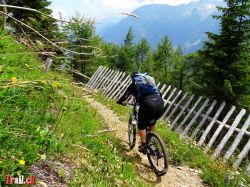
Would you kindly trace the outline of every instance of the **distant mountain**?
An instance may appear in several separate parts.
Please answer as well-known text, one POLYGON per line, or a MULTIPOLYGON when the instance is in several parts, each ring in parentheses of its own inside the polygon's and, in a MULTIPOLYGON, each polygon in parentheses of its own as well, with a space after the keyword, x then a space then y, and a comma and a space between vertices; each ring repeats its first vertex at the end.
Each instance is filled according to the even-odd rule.
POLYGON ((167 35, 174 46, 181 46, 185 54, 196 50, 200 48, 206 38, 205 32, 209 31, 212 32, 219 32, 219 22, 211 17, 211 15, 218 14, 216 6, 225 6, 224 2, 220 0, 201 0, 199 1, 191 2, 187 4, 183 4, 176 6, 172 6, 164 4, 155 4, 142 6, 131 13, 138 15, 140 18, 136 18, 129 16, 114 24, 110 24, 97 32, 105 41, 120 44, 124 43, 124 40, 130 26, 133 28, 133 32, 135 36, 135 42, 138 42, 143 37, 147 38, 153 49, 156 49, 157 45, 163 36, 167 35))

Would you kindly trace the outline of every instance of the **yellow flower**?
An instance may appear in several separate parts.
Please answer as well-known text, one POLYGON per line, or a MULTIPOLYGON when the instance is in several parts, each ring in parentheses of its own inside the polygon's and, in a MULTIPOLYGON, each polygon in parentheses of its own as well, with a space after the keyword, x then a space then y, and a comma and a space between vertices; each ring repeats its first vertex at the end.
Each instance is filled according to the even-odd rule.
POLYGON ((10 78, 13 84, 14 83, 15 83, 17 78, 16 77, 12 77, 10 78))
POLYGON ((55 88, 59 88, 60 86, 60 84, 56 81, 52 83, 52 86, 55 88))
POLYGON ((44 154, 42 155, 40 155, 42 160, 46 160, 46 155, 44 154))
POLYGON ((19 160, 19 164, 22 166, 23 165, 25 165, 25 161, 22 159, 23 160, 19 160))

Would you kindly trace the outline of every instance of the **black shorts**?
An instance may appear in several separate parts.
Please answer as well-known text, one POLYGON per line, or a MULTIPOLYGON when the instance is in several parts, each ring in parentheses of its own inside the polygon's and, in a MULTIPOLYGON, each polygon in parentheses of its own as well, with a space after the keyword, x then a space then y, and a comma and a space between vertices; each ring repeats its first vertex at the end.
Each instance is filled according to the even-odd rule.
POLYGON ((139 104, 140 106, 138 116, 138 128, 139 130, 143 130, 147 127, 155 124, 158 119, 160 118, 164 111, 164 103, 160 95, 158 94, 154 94, 145 97, 140 100, 139 104))

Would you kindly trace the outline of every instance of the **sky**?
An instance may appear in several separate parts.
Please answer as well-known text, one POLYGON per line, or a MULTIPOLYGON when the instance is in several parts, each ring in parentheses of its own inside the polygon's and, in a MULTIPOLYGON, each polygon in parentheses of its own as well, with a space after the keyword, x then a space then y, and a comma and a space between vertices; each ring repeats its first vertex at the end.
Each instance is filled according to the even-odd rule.
POLYGON ((59 12, 62 14, 63 18, 67 18, 74 15, 76 11, 80 13, 81 15, 86 17, 89 18, 93 18, 98 22, 104 22, 108 20, 109 19, 120 19, 124 18, 125 15, 120 14, 123 12, 131 12, 137 8, 143 5, 150 4, 167 4, 175 6, 184 3, 188 3, 192 1, 198 1, 196 0, 51 0, 52 2, 51 7, 53 11, 53 15, 55 18, 59 18, 59 12))

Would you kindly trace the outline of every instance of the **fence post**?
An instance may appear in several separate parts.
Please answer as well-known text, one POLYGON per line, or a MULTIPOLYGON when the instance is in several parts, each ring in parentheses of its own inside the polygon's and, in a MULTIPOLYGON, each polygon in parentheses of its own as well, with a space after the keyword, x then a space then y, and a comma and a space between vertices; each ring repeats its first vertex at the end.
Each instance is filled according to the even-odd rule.
POLYGON ((110 97, 120 86, 123 81, 124 77, 125 77, 125 73, 123 72, 119 78, 117 80, 107 95, 107 97, 110 97))
POLYGON ((244 115, 246 112, 245 108, 244 110, 243 108, 239 113, 231 126, 229 130, 220 143, 217 147, 215 151, 212 156, 212 158, 216 158, 218 156, 225 145, 226 143, 233 133, 235 129, 239 123, 241 119, 244 115))
POLYGON ((240 131, 236 137, 234 141, 224 156, 224 159, 227 160, 233 153, 237 147, 239 143, 243 136, 250 124, 250 113, 247 119, 242 127, 240 131))
POLYGON ((217 102, 218 101, 213 101, 213 102, 207 111, 205 115, 202 120, 201 120, 199 124, 194 131, 191 136, 192 139, 196 136, 199 131, 205 123, 210 114, 215 106, 217 102))
POLYGON ((199 116, 206 106, 209 101, 209 99, 206 99, 202 106, 201 107, 190 122, 189 123, 183 132, 183 135, 187 135, 187 133, 193 124, 199 116))
POLYGON ((189 99, 188 101, 182 109, 181 111, 172 123, 170 127, 170 129, 172 129, 178 120, 181 116, 182 114, 185 110, 190 104, 194 97, 194 93, 189 99))
POLYGON ((102 86, 102 84, 106 81, 107 77, 111 71, 112 70, 109 69, 105 70, 105 71, 102 76, 103 78, 97 83, 95 88, 98 89, 102 86))
POLYGON ((243 159, 248 153, 250 149, 250 138, 247 143, 243 149, 237 157, 237 160, 234 162, 233 167, 238 168, 241 163, 243 159))
POLYGON ((100 69, 102 69, 102 68, 100 65, 98 68, 92 76, 89 81, 89 82, 85 85, 89 88, 95 78, 98 73, 99 73, 100 69))
POLYGON ((180 124, 177 128, 176 131, 180 131, 181 133, 181 128, 184 124, 195 109, 201 100, 203 98, 200 96, 194 105, 188 113, 180 124))
POLYGON ((123 83, 122 81, 120 85, 110 96, 110 98, 114 98, 115 100, 116 93, 117 93, 123 88, 124 84, 127 84, 125 83, 129 80, 130 76, 127 76, 123 81, 123 83))
POLYGON ((184 100, 188 94, 186 92, 183 97, 181 99, 177 104, 174 109, 174 110, 166 117, 170 119, 172 116, 176 111, 184 100))
POLYGON ((99 80, 103 72, 106 71, 106 70, 105 66, 104 68, 100 70, 100 71, 97 75, 95 79, 91 85, 90 88, 93 89, 95 88, 96 84, 99 80))
POLYGON ((204 142, 206 138, 206 137, 212 128, 217 119, 222 111, 226 104, 226 102, 223 102, 220 106, 220 107, 216 113, 214 117, 204 132, 201 137, 198 143, 198 145, 202 145, 204 142))
POLYGON ((233 113, 236 107, 234 106, 232 106, 232 107, 225 117, 224 118, 223 120, 216 130, 209 142, 205 150, 205 152, 212 146, 218 136, 221 131, 223 127, 226 123, 233 113))
POLYGON ((181 89, 176 96, 171 102, 171 103, 168 107, 164 113, 161 118, 164 118, 175 102, 179 97, 181 95, 182 91, 181 89))

